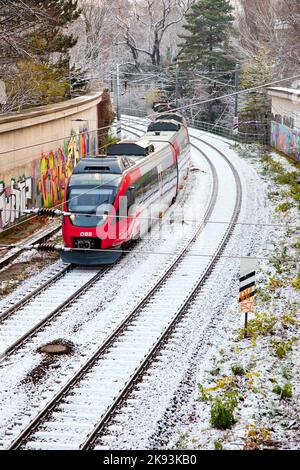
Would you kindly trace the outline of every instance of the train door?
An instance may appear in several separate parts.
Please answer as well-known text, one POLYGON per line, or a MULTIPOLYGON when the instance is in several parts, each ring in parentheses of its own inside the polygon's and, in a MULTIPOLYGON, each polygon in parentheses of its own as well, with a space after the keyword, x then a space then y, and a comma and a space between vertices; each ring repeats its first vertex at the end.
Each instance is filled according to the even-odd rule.
POLYGON ((163 173, 162 166, 160 163, 157 168, 158 172, 158 179, 159 189, 160 201, 163 196, 163 173))
POLYGON ((177 178, 176 193, 173 201, 171 202, 174 203, 177 198, 179 189, 180 172, 179 165, 180 153, 180 149, 176 141, 175 143, 171 144, 173 153, 174 153, 174 157, 176 164, 177 178))

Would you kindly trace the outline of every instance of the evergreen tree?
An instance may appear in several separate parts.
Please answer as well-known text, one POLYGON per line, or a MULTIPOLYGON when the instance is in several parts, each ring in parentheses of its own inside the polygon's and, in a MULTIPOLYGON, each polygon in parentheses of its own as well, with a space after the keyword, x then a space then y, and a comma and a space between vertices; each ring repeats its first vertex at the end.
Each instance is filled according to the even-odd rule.
POLYGON ((76 44, 77 40, 72 34, 66 32, 68 26, 80 16, 80 10, 78 6, 78 0, 24 0, 25 3, 33 7, 44 11, 48 18, 48 24, 42 26, 36 31, 29 33, 29 39, 39 58, 43 58, 43 56, 49 57, 49 55, 54 53, 65 54, 76 44))
MULTIPOLYGON (((35 59, 34 63, 28 62, 28 69, 35 69, 39 72, 42 79, 44 74, 45 81, 49 84, 49 92, 43 93, 43 102, 47 103, 52 102, 59 101, 63 98, 69 98, 71 88, 69 56, 68 51, 77 44, 77 39, 70 33, 66 32, 69 25, 79 18, 80 12, 78 5, 78 0, 24 0, 28 5, 37 9, 43 9, 49 19, 47 27, 42 27, 29 34, 29 40, 34 51, 35 59), (56 76, 57 89, 50 81, 56 76)), ((41 83, 38 87, 38 91, 46 87, 41 83)), ((22 66, 24 67, 24 60, 22 66)))
MULTIPOLYGON (((213 78, 211 73, 219 71, 230 70, 234 64, 233 54, 229 44, 230 31, 234 18, 232 14, 233 8, 229 0, 197 0, 192 6, 187 14, 185 15, 186 23, 183 28, 188 32, 179 37, 185 41, 181 45, 180 59, 185 69, 192 71, 197 70, 203 74, 210 73, 209 78, 213 78)), ((215 101, 207 104, 197 111, 199 119, 214 122, 219 115, 224 111, 224 104, 219 101, 215 101)), ((208 96, 216 98, 225 92, 224 86, 221 90, 217 85, 210 80, 203 80, 202 87, 202 91, 207 92, 208 96)), ((188 83, 187 96, 191 93, 198 93, 188 83)), ((230 81, 230 76, 224 79, 230 81)))
MULTIPOLYGON (((260 89, 246 94, 243 103, 239 116, 240 120, 240 130, 243 132, 263 134, 267 132, 267 127, 271 112, 271 102, 266 89, 262 88, 260 89)), ((253 88, 272 81, 273 70, 274 64, 268 56, 265 48, 261 48, 242 69, 241 84, 241 88, 246 89, 253 88)))
POLYGON ((6 84, 11 103, 11 109, 19 109, 29 106, 58 102, 70 97, 71 82, 70 77, 69 50, 76 44, 77 40, 68 30, 70 25, 79 17, 81 11, 78 5, 78 0, 17 0, 7 4, 2 13, 2 18, 8 30, 11 24, 10 36, 2 53, 9 58, 7 65, 0 70, 0 77, 6 84), (17 27, 18 22, 24 21, 22 29, 17 27), (18 7, 24 12, 23 17, 19 14, 18 7))
POLYGON ((187 30, 188 34, 179 36, 185 41, 181 44, 182 50, 180 57, 185 60, 191 65, 196 65, 200 67, 202 71, 207 70, 211 72, 215 70, 224 70, 232 66, 232 61, 231 52, 228 46, 228 42, 229 32, 233 22, 234 18, 232 14, 233 8, 229 0, 198 0, 191 8, 189 12, 185 15, 186 23, 183 28, 187 30))

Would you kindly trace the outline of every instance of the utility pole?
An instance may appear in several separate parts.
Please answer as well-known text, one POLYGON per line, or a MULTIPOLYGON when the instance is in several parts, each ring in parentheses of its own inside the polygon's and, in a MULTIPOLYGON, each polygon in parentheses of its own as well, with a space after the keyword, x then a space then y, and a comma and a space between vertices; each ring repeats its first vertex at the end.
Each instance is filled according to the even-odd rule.
POLYGON ((113 72, 111 72, 110 81, 111 93, 115 92, 114 91, 114 83, 113 83, 114 81, 113 76, 113 72))
POLYGON ((176 108, 178 107, 179 91, 179 64, 180 63, 176 62, 176 78, 175 95, 175 104, 176 108))
POLYGON ((238 99, 239 95, 238 94, 240 86, 240 65, 238 64, 236 64, 235 71, 235 109, 233 127, 233 132, 234 134, 238 134, 239 128, 238 107, 238 99))
POLYGON ((116 130, 117 138, 121 138, 122 134, 121 127, 121 122, 120 103, 120 64, 117 64, 117 77, 116 104, 117 117, 116 130))

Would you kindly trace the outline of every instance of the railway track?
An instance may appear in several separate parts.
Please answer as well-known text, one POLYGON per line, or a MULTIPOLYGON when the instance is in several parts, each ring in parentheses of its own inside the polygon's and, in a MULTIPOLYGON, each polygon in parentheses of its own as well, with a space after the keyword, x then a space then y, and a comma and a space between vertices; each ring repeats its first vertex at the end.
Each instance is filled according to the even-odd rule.
MULTIPOLYGON (((35 234, 23 240, 18 244, 22 245, 26 244, 27 245, 33 245, 43 243, 48 240, 54 235, 61 229, 61 224, 56 224, 55 222, 54 226, 49 227, 41 231, 39 231, 35 234)), ((7 266, 19 256, 24 250, 24 248, 15 247, 3 256, 0 259, 0 269, 1 269, 7 266)))
MULTIPOLYGON (((231 236, 239 215, 242 197, 241 185, 237 172, 226 156, 217 150, 222 158, 222 163, 217 170, 206 155, 212 171, 214 184, 210 202, 207 208, 203 222, 198 225, 193 234, 168 268, 135 308, 130 311, 126 317, 95 352, 46 405, 10 445, 9 449, 52 449, 69 449, 76 448, 87 449, 93 447, 99 436, 116 411, 117 407, 124 403, 128 394, 146 371, 158 352, 168 339, 188 309, 191 302, 204 285, 206 280, 215 267, 231 236), (231 198, 226 207, 229 223, 220 225, 217 229, 207 222, 210 217, 217 216, 221 211, 223 216, 222 202, 226 197, 231 198), (208 257, 202 257, 198 255, 207 252, 212 251, 208 257)), ((135 129, 131 125, 126 128, 135 129)))
POLYGON ((89 289, 110 269, 110 267, 99 269, 100 268, 87 269, 70 265, 65 265, 57 274, 30 293, 3 313, 0 318, 0 362, 9 356, 52 321, 89 289))

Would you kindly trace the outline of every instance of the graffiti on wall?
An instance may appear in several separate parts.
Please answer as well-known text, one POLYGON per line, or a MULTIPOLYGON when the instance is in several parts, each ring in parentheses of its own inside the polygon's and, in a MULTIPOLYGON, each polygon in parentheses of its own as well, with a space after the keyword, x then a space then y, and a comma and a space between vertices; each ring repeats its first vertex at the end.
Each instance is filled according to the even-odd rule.
POLYGON ((4 181, 0 181, 0 229, 8 225, 13 223, 24 214, 24 210, 31 207, 45 207, 49 208, 58 204, 62 201, 67 183, 74 167, 78 163, 80 159, 85 157, 90 151, 90 139, 87 129, 80 131, 79 135, 72 132, 70 139, 65 141, 62 146, 48 152, 42 152, 40 159, 33 162, 30 176, 24 176, 20 178, 11 178, 9 184, 4 181))
POLYGON ((17 181, 13 178, 12 178, 9 186, 6 186, 4 181, 0 181, 0 229, 11 223, 15 222, 15 220, 24 215, 24 210, 28 207, 28 203, 32 200, 32 177, 23 177, 17 181))
POLYGON ((42 195, 42 206, 47 208, 55 206, 63 199, 66 186, 68 180, 71 175, 73 169, 76 164, 89 153, 89 139, 87 130, 84 130, 79 136, 72 133, 69 143, 65 142, 63 147, 59 147, 56 151, 51 151, 47 153, 42 153, 40 161, 39 178, 37 192, 42 195))
POLYGON ((272 121, 271 130, 271 145, 278 150, 281 151, 289 156, 293 157, 296 161, 300 161, 300 130, 294 130, 287 126, 274 121, 272 121))
POLYGON ((293 128, 294 128, 295 124, 295 121, 293 117, 287 116, 283 116, 280 114, 272 114, 272 117, 273 121, 278 122, 276 123, 282 124, 288 127, 293 128))

